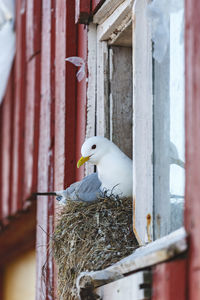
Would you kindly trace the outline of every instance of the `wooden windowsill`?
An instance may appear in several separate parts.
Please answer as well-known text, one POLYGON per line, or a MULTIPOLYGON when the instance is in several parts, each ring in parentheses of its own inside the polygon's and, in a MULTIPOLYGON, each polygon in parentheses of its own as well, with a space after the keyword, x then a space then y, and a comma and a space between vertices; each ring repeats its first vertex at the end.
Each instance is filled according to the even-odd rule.
POLYGON ((89 282, 95 288, 124 277, 126 274, 134 272, 168 260, 173 258, 187 251, 187 233, 183 227, 166 236, 146 245, 141 247, 137 249, 129 256, 123 259, 109 267, 103 270, 99 271, 85 272, 81 273, 77 279, 77 286, 80 292, 89 282))

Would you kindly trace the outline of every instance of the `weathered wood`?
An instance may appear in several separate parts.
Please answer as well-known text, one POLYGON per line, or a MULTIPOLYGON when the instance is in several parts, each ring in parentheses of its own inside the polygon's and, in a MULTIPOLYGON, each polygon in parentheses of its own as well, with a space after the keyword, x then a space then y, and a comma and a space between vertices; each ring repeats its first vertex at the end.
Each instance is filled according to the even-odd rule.
POLYGON ((115 299, 116 300, 133 300, 131 299, 138 300, 151 299, 151 278, 149 273, 147 277, 147 272, 143 271, 137 273, 130 275, 126 277, 105 285, 95 290, 96 293, 105 300, 115 299))
MULTIPOLYGON (((96 25, 95 25, 91 23, 88 27, 88 76, 87 97, 87 115, 86 134, 86 138, 88 138, 95 135, 96 131, 96 123, 95 125, 96 119, 96 74, 97 70, 96 62, 97 58, 96 47, 96 25)), ((94 166, 90 164, 86 164, 85 169, 86 176, 94 172, 94 166)))
POLYGON ((187 250, 187 237, 184 228, 182 228, 176 231, 175 231, 167 236, 157 240, 151 243, 141 247, 135 250, 133 254, 121 260, 117 263, 103 270, 94 272, 87 272, 81 273, 78 279, 81 283, 81 278, 85 276, 90 276, 94 282, 105 280, 108 282, 114 281, 118 279, 124 275, 141 269, 146 268, 171 259, 174 258, 183 253, 187 250))
POLYGON ((12 180, 12 193, 11 197, 12 201, 12 205, 11 210, 12 214, 16 214, 17 210, 22 209, 23 203, 23 190, 24 176, 23 172, 24 156, 24 136, 22 133, 24 130, 25 110, 26 88, 25 89, 26 81, 26 63, 25 65, 26 57, 26 5, 24 1, 18 0, 16 3, 16 48, 15 71, 15 90, 14 113, 14 118, 13 120, 14 124, 13 147, 13 158, 12 171, 13 175, 12 180))
POLYGON ((66 54, 66 1, 57 1, 56 4, 56 25, 55 48, 55 62, 56 60, 55 69, 55 82, 56 80, 55 89, 55 150, 55 168, 54 172, 55 180, 55 190, 60 190, 64 188, 65 162, 65 155, 66 157, 65 148, 65 132, 67 129, 65 125, 67 116, 66 115, 66 109, 65 105, 66 99, 65 100, 66 86, 65 82, 66 70, 65 62, 66 54))
POLYGON ((88 24, 90 19, 91 14, 90 7, 90 0, 83 0, 85 1, 79 0, 74 1, 76 2, 75 18, 75 22, 77 23, 84 24, 88 24))
POLYGON ((11 204, 11 199, 10 190, 11 184, 10 180, 11 178, 12 146, 12 129, 13 109, 12 111, 13 103, 13 77, 11 73, 8 83, 4 100, 2 104, 2 141, 1 139, 2 155, 1 178, 2 182, 1 189, 1 199, 2 203, 1 204, 2 208, 1 215, 2 219, 6 219, 10 214, 11 204))
POLYGON ((151 300, 178 300, 176 299, 184 300, 188 299, 187 296, 187 285, 186 278, 187 280, 186 273, 186 259, 177 259, 170 262, 164 263, 157 265, 153 268, 153 277, 152 296, 151 300))
MULTIPOLYGON (((54 104, 52 100, 54 93, 54 86, 50 84, 54 83, 54 75, 51 71, 54 66, 52 63, 55 59, 53 47, 55 42, 55 32, 54 28, 55 24, 55 12, 54 1, 51 2, 47 1, 43 1, 42 6, 42 31, 41 54, 41 99, 40 122, 39 150, 38 167, 38 190, 46 190, 53 189, 53 137, 54 133, 52 124, 54 123, 54 104)), ((36 292, 36 299, 53 299, 54 269, 52 257, 48 246, 50 237, 53 231, 53 227, 54 221, 53 217, 54 211, 54 201, 52 197, 40 199, 38 196, 37 207, 37 269, 36 292)))
POLYGON ((99 40, 103 41, 104 40, 108 40, 112 37, 119 34, 119 32, 122 32, 131 19, 132 17, 132 10, 133 0, 127 0, 123 2, 122 3, 122 4, 118 6, 115 10, 110 16, 105 19, 105 21, 98 26, 98 34, 99 40))
POLYGON ((169 78, 169 68, 170 64, 169 57, 169 53, 167 53, 162 63, 159 63, 154 60, 154 109, 153 113, 154 119, 154 153, 153 157, 154 169, 154 210, 155 214, 154 225, 154 238, 156 239, 166 235, 170 232, 170 220, 170 200, 169 196, 170 188, 169 183, 170 185, 170 166, 169 162, 170 140, 170 111, 169 78))
POLYGON ((96 134, 102 136, 109 138, 110 134, 110 130, 109 125, 110 127, 109 114, 109 75, 108 70, 109 72, 108 55, 108 49, 107 42, 101 42, 99 39, 98 30, 98 26, 97 29, 97 105, 96 109, 97 113, 96 114, 96 134))
POLYGON ((111 36, 108 42, 109 45, 123 46, 126 47, 132 47, 132 20, 129 20, 128 23, 126 23, 123 27, 121 32, 121 30, 118 32, 114 32, 111 36))
POLYGON ((95 13, 101 6, 103 4, 105 0, 92 0, 92 12, 95 13))
MULTIPOLYGON (((86 129, 86 123, 87 101, 87 65, 86 68, 86 75, 81 82, 77 82, 77 112, 76 119, 77 117, 76 132, 76 160, 77 162, 80 157, 81 153, 81 147, 85 139, 86 129)), ((87 60, 87 50, 88 40, 87 29, 88 28, 83 25, 78 25, 78 56, 84 59, 85 63, 87 60)), ((84 167, 80 168, 76 168, 76 180, 79 180, 83 178, 84 174, 84 167)))
POLYGON ((185 63, 185 72, 186 76, 185 83, 186 87, 185 94, 186 100, 185 104, 186 124, 186 180, 185 187, 186 185, 185 198, 185 225, 190 237, 189 242, 190 248, 189 246, 188 268, 188 299, 200 299, 200 241, 199 237, 200 223, 200 207, 199 203, 200 183, 200 100, 199 102, 200 96, 200 42, 198 29, 200 25, 199 12, 200 14, 200 2, 196 2, 194 7, 192 0, 185 0, 185 63))
POLYGON ((41 1, 37 1, 37 5, 34 0, 27 2, 26 25, 26 50, 27 72, 26 94, 25 119, 25 125, 24 134, 25 138, 24 167, 24 180, 23 199, 27 199, 31 194, 32 192, 36 191, 37 179, 37 171, 38 149, 39 127, 40 101, 40 57, 41 31, 40 24, 41 26, 40 18, 35 18, 35 6, 38 8, 37 15, 41 17, 41 1))
POLYGON ((74 21, 75 4, 70 3, 62 4, 62 2, 58 2, 56 12, 56 36, 55 53, 56 57, 55 74, 56 85, 55 86, 55 154, 55 167, 54 171, 55 181, 55 190, 62 189, 75 181, 75 175, 76 155, 75 151, 76 135, 75 129, 76 117, 76 69, 72 64, 64 62, 66 57, 75 56, 77 48, 76 39, 77 38, 76 31, 77 27, 74 21))
MULTIPOLYGON (((75 181, 76 169, 76 125, 77 121, 76 117, 77 97, 76 99, 77 93, 77 87, 76 83, 77 83, 76 73, 77 69, 73 65, 69 63, 65 63, 66 69, 66 104, 65 102, 66 110, 66 121, 65 128, 66 126, 65 141, 65 170, 64 179, 65 187, 75 181)), ((66 33, 66 57, 75 56, 77 55, 77 25, 75 25, 75 4, 68 1, 67 4, 67 15, 66 20, 67 24, 66 33)))
POLYGON ((132 99, 133 86, 132 85, 132 48, 127 47, 123 47, 111 46, 109 49, 109 66, 110 64, 109 72, 110 88, 109 92, 110 114, 110 139, 116 144, 117 144, 122 151, 132 159, 132 122, 133 118, 132 99))
POLYGON ((134 106, 133 115, 133 188, 134 202, 133 219, 134 231, 141 244, 145 244, 146 242, 150 242, 153 238, 153 167, 152 163, 153 143, 152 137, 153 133, 152 106, 153 101, 152 90, 152 67, 151 36, 150 29, 148 25, 148 21, 146 15, 147 0, 136 1, 133 12, 133 108, 134 106))
MULTIPOLYGON (((105 2, 101 1, 102 5, 97 11, 94 15, 93 18, 93 22, 97 24, 100 24, 104 22, 114 11, 124 0, 117 0, 113 2, 113 0, 108 0, 105 2)), ((93 10, 96 10, 98 2, 100 3, 100 1, 93 1, 93 10)))

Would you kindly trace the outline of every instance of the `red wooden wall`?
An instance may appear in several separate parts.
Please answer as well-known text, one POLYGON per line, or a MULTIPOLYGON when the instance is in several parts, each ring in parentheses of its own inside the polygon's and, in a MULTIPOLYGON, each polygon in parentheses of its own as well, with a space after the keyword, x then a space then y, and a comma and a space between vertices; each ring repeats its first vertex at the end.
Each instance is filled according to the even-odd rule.
POLYGON ((186 30, 185 34, 186 52, 186 107, 185 111, 186 121, 186 200, 185 223, 186 228, 189 235, 189 244, 188 271, 187 275, 188 285, 188 299, 200 299, 200 199, 199 201, 200 195, 200 34, 199 30, 200 26, 200 20, 199 16, 200 10, 200 2, 196 1, 186 0, 185 3, 185 25, 186 30))
MULTIPOLYGON (((16 56, 12 72, 9 81, 5 98, 0 108, 0 140, 2 147, 0 147, 0 191, 1 195, 0 202, 0 219, 4 227, 9 223, 12 224, 11 216, 18 216, 32 206, 31 201, 27 201, 35 191, 46 191, 62 189, 83 176, 82 171, 76 169, 76 162, 80 155, 80 147, 85 137, 86 111, 86 78, 81 82, 77 84, 76 69, 72 64, 65 61, 66 57, 79 55, 87 62, 87 28, 83 25, 75 25, 75 1, 35 0, 26 1, 22 0, 16 0, 16 56)), ((36 244, 37 256, 37 299, 52 299, 54 283, 54 268, 52 256, 49 250, 49 244, 54 225, 54 198, 37 197, 37 240, 36 244), (45 264, 45 273, 41 270, 45 264)))
MULTIPOLYGON (((0 108, 0 219, 2 226, 6 226, 12 216, 18 215, 31 204, 27 200, 34 192, 57 189, 61 189, 83 176, 83 169, 76 169, 76 162, 80 155, 80 148, 85 136, 86 116, 86 78, 78 84, 76 77, 76 69, 72 64, 64 62, 66 57, 77 55, 87 61, 87 26, 75 24, 75 16, 81 22, 80 15, 86 9, 89 18, 100 6, 104 1, 95 0, 86 2, 86 6, 75 7, 79 1, 31 0, 16 0, 16 32, 17 36, 16 51, 16 57, 8 84, 4 101, 0 108)), ((200 37, 199 33, 200 21, 199 17, 200 9, 200 1, 185 0, 186 6, 186 140, 186 198, 185 225, 189 235, 189 250, 187 259, 176 260, 158 265, 153 268, 153 300, 200 299, 200 241, 199 237, 200 223, 200 206, 199 202, 200 184, 200 95, 200 37)), ((54 267, 52 257, 48 245, 54 224, 54 198, 37 198, 37 299, 52 299, 54 282, 54 267), (46 272, 42 275, 42 267, 46 262, 46 272)))

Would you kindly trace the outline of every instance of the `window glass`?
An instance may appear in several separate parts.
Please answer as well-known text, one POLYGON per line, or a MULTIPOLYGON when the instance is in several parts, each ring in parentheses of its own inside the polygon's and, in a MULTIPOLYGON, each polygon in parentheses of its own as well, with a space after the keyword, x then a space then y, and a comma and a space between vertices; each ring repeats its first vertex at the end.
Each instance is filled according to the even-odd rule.
POLYGON ((184 62, 183 3, 180 1, 175 1, 179 5, 162 7, 159 18, 157 18, 157 30, 159 27, 160 32, 153 31, 153 45, 154 49, 153 68, 154 111, 153 122, 154 133, 153 137, 154 141, 154 156, 153 154, 154 169, 154 238, 159 238, 182 226, 183 222, 183 210, 185 177, 184 160, 185 162, 184 139, 185 135, 184 128, 184 62))

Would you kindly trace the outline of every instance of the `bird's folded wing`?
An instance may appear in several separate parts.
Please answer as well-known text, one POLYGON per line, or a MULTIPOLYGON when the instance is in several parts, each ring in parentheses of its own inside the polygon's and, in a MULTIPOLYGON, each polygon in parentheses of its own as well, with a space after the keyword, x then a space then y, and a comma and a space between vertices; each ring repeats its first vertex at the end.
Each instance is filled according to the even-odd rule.
POLYGON ((87 176, 83 178, 83 180, 76 182, 71 185, 65 190, 56 192, 58 196, 56 199, 62 203, 66 203, 66 200, 79 201, 84 201, 89 202, 98 201, 98 196, 99 196, 101 192, 100 190, 101 182, 98 178, 97 172, 87 176))

